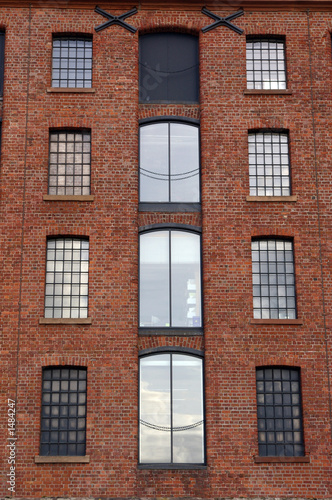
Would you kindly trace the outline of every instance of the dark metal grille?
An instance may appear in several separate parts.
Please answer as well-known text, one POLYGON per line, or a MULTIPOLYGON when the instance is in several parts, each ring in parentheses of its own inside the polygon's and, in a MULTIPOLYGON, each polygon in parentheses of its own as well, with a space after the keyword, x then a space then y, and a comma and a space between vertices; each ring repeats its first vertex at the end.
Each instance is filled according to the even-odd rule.
POLYGON ((256 372, 257 404, 259 456, 304 456, 303 426, 302 421, 300 380, 300 373, 298 369, 280 368, 259 368, 256 372))
POLYGON ((46 281, 45 294, 45 318, 86 318, 88 315, 88 278, 89 256, 89 240, 73 238, 53 238, 48 240, 47 247, 46 281))
POLYGON ((251 132, 248 137, 249 159, 250 195, 257 196, 290 196, 290 173, 288 143, 288 133, 274 132, 269 132, 251 132))
POLYGON ((293 245, 291 241, 268 239, 270 240, 258 240, 252 242, 252 268, 253 290, 253 298, 254 318, 260 318, 267 319, 271 318, 284 319, 296 319, 295 286, 293 250, 293 245))
POLYGON ((247 89, 286 89, 285 45, 284 41, 280 39, 270 39, 264 38, 262 39, 248 39, 246 44, 247 76, 247 89))
POLYGON ((50 133, 49 160, 49 194, 58 195, 90 195, 90 189, 91 135, 89 131, 61 131, 50 133))
POLYGON ((85 368, 64 367, 66 368, 48 368, 43 370, 42 402, 40 454, 54 456, 80 456, 85 455, 86 429, 86 404, 87 382, 87 373, 85 368))
POLYGON ((79 37, 61 38, 53 38, 52 73, 52 87, 73 88, 92 88, 92 39, 79 37))

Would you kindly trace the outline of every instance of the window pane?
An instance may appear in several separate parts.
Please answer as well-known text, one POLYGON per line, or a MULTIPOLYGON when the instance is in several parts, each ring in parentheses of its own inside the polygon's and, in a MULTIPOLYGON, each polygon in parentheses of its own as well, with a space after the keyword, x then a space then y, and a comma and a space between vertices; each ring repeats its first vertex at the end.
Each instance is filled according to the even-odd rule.
POLYGON ((147 233, 140 236, 140 326, 170 326, 170 310, 169 255, 169 231, 157 231, 155 232, 147 233))
POLYGON ((204 444, 203 399, 202 360, 198 358, 173 354, 173 391, 172 395, 173 411, 173 424, 174 428, 173 437, 173 461, 176 463, 204 463, 204 444))
POLYGON ((199 202, 199 131, 197 127, 174 123, 170 123, 170 159, 171 181, 171 197, 170 201, 175 202, 199 202))
POLYGON ((170 368, 170 355, 164 354, 140 359, 140 463, 167 463, 171 461, 171 391, 170 368))
POLYGON ((140 127, 140 201, 149 202, 169 202, 169 197, 169 123, 161 123, 140 127))
POLYGON ((173 231, 171 245, 171 280, 172 286, 171 290, 172 310, 172 327, 180 326, 201 327, 201 307, 200 264, 200 239, 199 235, 178 231, 173 231))

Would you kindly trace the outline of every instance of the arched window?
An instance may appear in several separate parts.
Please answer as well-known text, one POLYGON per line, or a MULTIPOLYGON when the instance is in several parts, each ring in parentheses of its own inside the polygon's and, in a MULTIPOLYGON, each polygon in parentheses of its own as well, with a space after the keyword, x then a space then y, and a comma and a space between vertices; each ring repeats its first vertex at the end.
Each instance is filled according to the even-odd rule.
POLYGON ((141 233, 140 241, 140 327, 202 327, 201 289, 200 235, 193 232, 174 229, 165 229, 141 233))
POLYGON ((139 80, 140 102, 198 102, 199 98, 199 69, 198 46, 198 37, 188 34, 169 32, 151 33, 140 36, 139 53, 139 80))
POLYGON ((200 202, 199 173, 199 127, 195 125, 172 120, 144 124, 140 125, 140 202, 165 203, 196 203, 200 202))
POLYGON ((139 434, 139 460, 141 464, 204 464, 204 425, 203 380, 203 360, 196 356, 175 352, 153 354, 140 358, 140 411, 139 434))

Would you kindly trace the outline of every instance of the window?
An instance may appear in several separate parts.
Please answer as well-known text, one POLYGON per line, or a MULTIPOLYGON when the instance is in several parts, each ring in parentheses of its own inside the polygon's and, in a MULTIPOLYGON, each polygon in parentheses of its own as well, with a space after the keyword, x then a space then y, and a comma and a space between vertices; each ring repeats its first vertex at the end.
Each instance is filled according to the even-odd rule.
POLYGON ((87 383, 87 374, 86 369, 74 367, 55 367, 43 369, 42 394, 41 431, 40 456, 85 456, 86 431, 86 405, 87 383))
POLYGON ((140 126, 140 202, 185 202, 190 203, 199 202, 200 198, 199 193, 199 130, 197 126, 174 122, 160 122, 140 126))
POLYGON ((4 77, 4 67, 5 47, 5 34, 4 32, 0 32, 0 97, 3 97, 4 77))
POLYGON ((285 41, 281 38, 260 38, 248 38, 246 46, 247 51, 247 89, 286 89, 285 45, 285 41))
POLYGON ((50 238, 47 242, 46 286, 45 289, 45 318, 87 318, 88 314, 88 278, 89 256, 89 241, 84 239, 72 238, 50 238))
POLYGON ((172 353, 161 353, 140 358, 140 409, 139 440, 140 444, 139 459, 141 464, 151 463, 158 464, 204 464, 204 422, 203 399, 203 364, 202 359, 191 355, 172 353))
POLYGON ((253 298, 254 318, 269 319, 296 319, 294 262, 293 255, 293 242, 285 240, 269 239, 267 240, 258 240, 252 242, 252 264, 253 286, 253 298))
POLYGON ((92 88, 92 37, 72 36, 70 37, 53 37, 53 43, 52 66, 52 87, 73 88, 92 88))
POLYGON ((180 33, 168 33, 153 33, 140 36, 139 55, 139 80, 140 102, 198 102, 199 98, 199 75, 198 52, 198 38, 192 35, 180 33))
POLYGON ((249 158, 250 196, 290 196, 290 172, 288 142, 288 135, 286 132, 264 131, 259 131, 255 132, 250 132, 248 136, 249 158))
POLYGON ((200 235, 186 231, 174 230, 169 229, 147 232, 140 235, 140 327, 201 327, 201 291, 200 260, 200 235))
POLYGON ((256 374, 257 402, 258 433, 259 451, 259 456, 304 456, 304 447, 302 417, 301 403, 300 370, 293 368, 266 367, 257 369, 256 374))
POLYGON ((78 131, 73 130, 69 131, 64 130, 62 131, 55 131, 50 133, 49 158, 49 194, 54 195, 90 195, 90 174, 91 136, 90 131, 86 130, 78 131))

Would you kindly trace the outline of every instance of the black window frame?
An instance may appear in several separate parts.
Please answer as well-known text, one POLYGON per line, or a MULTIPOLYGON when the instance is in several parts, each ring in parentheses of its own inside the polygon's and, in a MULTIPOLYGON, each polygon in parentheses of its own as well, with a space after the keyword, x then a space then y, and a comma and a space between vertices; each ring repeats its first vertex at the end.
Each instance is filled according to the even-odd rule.
MULTIPOLYGON (((206 469, 207 459, 206 436, 206 428, 205 389, 205 366, 204 351, 183 347, 170 347, 160 347, 142 350, 139 352, 138 381, 138 399, 139 403, 138 414, 138 469, 206 469), (171 355, 170 373, 171 387, 172 385, 172 355, 177 354, 200 359, 202 363, 201 367, 202 373, 202 394, 201 392, 203 418, 202 422, 203 430, 203 447, 202 451, 205 459, 200 463, 172 462, 140 462, 140 445, 141 405, 141 359, 160 355, 167 354, 171 355)), ((172 423, 170 432, 177 432, 172 429, 172 423)), ((174 445, 171 439, 171 447, 174 445)), ((173 450, 171 450, 171 454, 173 457, 173 450)), ((172 388, 170 392, 172 395, 172 388)), ((161 428, 160 430, 166 430, 161 428)))
POLYGON ((140 34, 139 43, 139 103, 174 103, 199 104, 200 85, 199 78, 199 43, 198 36, 192 33, 187 33, 175 31, 165 31, 140 34), (177 80, 168 84, 167 77, 172 74, 178 74, 179 78, 186 79, 186 81, 177 80), (183 55, 181 63, 177 61, 181 52, 179 48, 180 44, 180 39, 186 40, 182 45, 182 51, 186 50, 189 53, 183 55), (169 49, 173 44, 174 55, 169 58, 169 49), (196 62, 187 68, 186 61, 191 59, 196 62), (185 72, 190 70, 194 73, 194 77, 190 75, 186 77, 185 72), (189 83, 191 87, 189 98, 185 97, 189 92, 188 87, 189 83), (192 46, 189 51, 188 44, 192 46), (178 69, 183 67, 181 65, 185 65, 183 69, 178 69), (150 42, 151 48, 148 47, 150 42), (159 60, 155 59, 159 56, 159 60), (176 66, 176 70, 172 66, 176 66))
POLYGON ((284 129, 254 129, 248 131, 248 151, 249 173, 249 196, 256 196, 273 197, 278 196, 292 196, 290 149, 289 131, 284 129), (281 148, 282 150, 282 144, 287 144, 288 174, 284 175, 282 171, 283 166, 281 148), (278 144, 280 149, 279 153, 273 153, 272 149, 276 141, 273 141, 273 135, 278 135, 279 139, 278 144), (269 166, 266 161, 266 157, 271 156, 271 160, 270 167, 273 173, 267 174, 267 170, 269 166), (283 182, 284 178, 288 180, 288 192, 284 194, 282 191, 287 189, 287 185, 284 186, 283 182), (259 142, 263 145, 263 153, 259 153, 257 150, 259 142), (277 175, 273 172, 274 168, 280 166, 280 174, 277 175), (250 152, 250 144, 255 144, 255 154, 250 152), (257 160, 258 156, 264 156, 264 162, 259 164, 257 160), (272 188, 267 187, 267 180, 270 176, 272 183, 272 188), (276 180, 280 178, 280 193, 277 192, 279 188, 276 184, 276 180), (265 169, 262 175, 257 174, 259 168, 265 169), (271 134, 271 140, 269 143, 264 139, 271 134), (255 156, 255 163, 251 164, 250 160, 252 156, 255 156), (271 145, 271 153, 266 152, 267 146, 271 145), (257 138, 263 135, 263 140, 258 142, 257 138), (251 175, 251 169, 255 168, 255 174, 251 175), (267 189, 271 189, 272 193, 267 195, 267 189), (252 185, 252 179, 255 178, 255 185, 252 185), (263 183, 261 186, 259 179, 263 179, 263 183), (249 140, 251 137, 255 137, 254 141, 249 140), (279 163, 275 161, 279 155, 279 163), (286 138, 286 141, 282 142, 282 138, 286 138))
POLYGON ((252 266, 253 313, 254 319, 292 320, 297 319, 297 307, 296 284, 294 241, 292 238, 270 237, 265 237, 253 238, 251 244, 252 266), (286 259, 282 260, 278 260, 278 251, 283 253, 286 258, 286 252, 292 251, 292 260, 286 259), (258 263, 260 271, 254 273, 254 263, 258 263), (294 297, 294 306, 287 305, 287 299, 291 303, 291 297, 294 297), (271 306, 271 300, 276 298, 278 306, 271 306), (271 252, 271 258, 274 251, 276 255, 274 260, 270 260, 268 252, 271 252), (266 243, 268 248, 271 241, 270 249, 261 247, 261 243, 266 243), (278 243, 284 244, 284 249, 277 249, 278 243), (262 254, 259 252, 266 252, 266 260, 261 258, 262 254), (280 263, 279 267, 281 270, 283 264, 286 271, 278 271, 278 263, 280 263), (263 314, 263 310, 269 310, 268 317, 263 314), (254 259, 254 252, 258 252, 258 259, 254 259), (271 314, 271 310, 276 310, 278 315, 271 314), (284 297, 286 301, 286 306, 278 305, 283 303, 284 297), (290 249, 285 248, 285 244, 290 244, 290 249), (269 300, 269 306, 262 305, 269 300), (287 265, 292 268, 292 272, 287 269, 287 265), (275 243, 275 249, 272 248, 272 243, 275 243), (257 306, 258 300, 260 300, 260 307, 257 306), (282 315, 282 311, 285 311, 285 316, 282 315), (257 242, 259 249, 255 248, 257 242), (289 312, 294 310, 294 315, 289 312), (293 288, 294 294, 290 294, 293 288), (273 283, 274 278, 277 283, 273 283), (279 293, 285 291, 285 294, 279 293), (262 269, 266 269, 263 273, 262 269), (268 293, 262 293, 268 291, 268 293))
MULTIPOLYGON (((93 68, 93 38, 92 34, 70 33, 59 33, 61 34, 54 33, 52 39, 52 74, 51 81, 52 79, 51 88, 75 89, 92 88, 93 68), (62 42, 67 43, 65 42, 76 41, 76 52, 77 50, 77 42, 91 42, 91 58, 85 56, 81 58, 76 56, 77 57, 62 57, 60 52, 59 58, 54 55, 55 48, 56 50, 55 42, 60 42, 60 48, 62 42), (77 61, 79 59, 83 59, 85 67, 86 61, 91 61, 91 68, 84 68, 82 69, 77 67, 77 61), (69 68, 69 60, 74 60, 76 63, 73 68, 69 68), (75 71, 75 78, 69 78, 69 70, 75 71), (83 77, 78 79, 77 72, 82 70, 83 74, 83 77), (54 77, 54 72, 59 69, 59 78, 54 77), (61 77, 61 70, 68 73, 66 77, 61 77), (59 68, 55 68, 55 60, 59 59, 59 68), (87 78, 85 71, 91 72, 91 76, 87 78), (75 85, 69 85, 70 80, 71 81, 75 82, 75 85), (64 67, 61 66, 61 61, 64 61, 64 67), (62 82, 67 82, 67 85, 62 85, 62 82), (82 85, 78 85, 79 81, 82 81, 82 85)), ((84 51, 90 48, 84 46, 84 51)))
MULTIPOLYGON (((201 208, 201 143, 200 124, 199 120, 190 118, 165 115, 165 116, 141 119, 139 122, 139 211, 144 212, 199 212, 201 208), (167 123, 169 124, 176 123, 193 127, 197 127, 198 131, 198 184, 199 200, 196 202, 174 202, 170 201, 154 202, 141 201, 140 197, 141 171, 140 159, 141 151, 141 145, 140 132, 143 127, 147 127, 159 123, 167 123)), ((169 158, 169 170, 171 162, 170 157, 169 158)), ((169 178, 168 180, 169 184, 171 182, 169 178)), ((170 139, 169 141, 169 148, 170 146, 170 139)))
POLYGON ((51 366, 43 367, 42 374, 41 406, 40 429, 40 456, 86 456, 86 426, 87 404, 87 368, 81 366, 65 365, 63 366, 51 366), (70 435, 70 433, 75 433, 75 440, 70 435), (57 385, 57 390, 52 388, 57 385), (76 385, 76 390, 72 387, 76 385))
MULTIPOLYGON (((138 301, 138 315, 139 335, 179 335, 188 336, 202 335, 204 326, 203 307, 203 281, 202 258, 202 239, 201 235, 202 231, 200 227, 174 223, 170 223, 166 224, 155 224, 139 228, 139 272, 138 301), (200 250, 200 273, 199 277, 200 281, 200 302, 201 326, 140 326, 141 321, 140 316, 141 290, 141 269, 140 260, 141 252, 140 237, 145 234, 168 231, 170 235, 172 231, 183 232, 199 236, 200 250)), ((169 275, 171 272, 171 260, 169 259, 169 275)), ((170 299, 171 297, 171 285, 169 291, 170 299)), ((169 302, 169 309, 171 309, 171 300, 169 302)), ((171 256, 169 249, 169 257, 171 256)))
POLYGON ((301 378, 301 371, 299 367, 281 366, 268 366, 256 367, 256 386, 257 416, 258 448, 260 457, 301 457, 305 456, 304 429, 303 420, 301 378), (288 378, 286 372, 290 372, 288 378), (297 434, 296 440, 294 435, 297 434))
MULTIPOLYGON (((90 246, 88 237, 64 236, 51 236, 47 238, 46 252, 45 287, 44 317, 51 319, 83 319, 88 318, 89 304, 89 264, 90 246), (56 250, 61 251, 61 247, 57 248, 57 242, 63 242, 63 254, 65 254, 65 241, 72 241, 72 248, 71 253, 73 258, 73 252, 79 250, 73 248, 74 241, 80 242, 79 252, 88 251, 88 259, 49 259, 47 255, 53 251, 56 258, 56 250), (73 268, 73 262, 79 262, 79 267, 84 262, 88 263, 88 271, 78 271, 73 268), (73 305, 73 299, 77 297, 79 305, 84 297, 86 299, 86 307, 73 305), (64 294, 63 289, 64 285, 70 285, 71 289, 71 294, 64 294), (65 262, 71 262, 71 271, 65 271, 65 262), (62 262, 62 270, 56 271, 56 262, 62 262), (72 294, 72 286, 79 288, 79 294, 72 294), (87 291, 86 295, 81 293, 81 286, 87 286, 87 291), (55 293, 57 285, 62 287, 62 293, 55 293), (65 281, 65 274, 70 274, 71 279, 70 282, 65 281), (64 305, 64 297, 69 299, 70 305, 64 305), (61 316, 55 315, 55 309, 61 310, 61 316), (70 315, 64 315, 64 308, 69 309, 70 315), (57 296, 61 301, 61 305, 55 305, 57 296), (61 274, 63 281, 56 281, 61 277, 57 277, 56 274, 61 274), (48 264, 54 262, 54 270, 47 269, 53 266, 48 264), (71 313, 78 308, 78 316, 71 313), (88 243, 87 248, 82 248, 82 243, 88 243), (74 276, 79 274, 79 281, 77 282, 74 276), (87 282, 82 280, 82 276, 87 277, 87 282), (54 305, 50 305, 51 300, 47 300, 50 296, 54 305), (53 293, 48 292, 53 285, 53 293), (54 250, 50 243, 55 242, 54 250), (51 317, 48 313, 48 309, 52 312, 51 317), (53 282, 50 277, 52 274, 53 282)), ((70 251, 69 245, 66 251, 70 251)))
MULTIPOLYGON (((287 90, 288 86, 286 52, 286 37, 283 35, 248 35, 246 39, 246 62, 247 70, 246 74, 247 82, 247 90, 287 90), (272 86, 273 81, 271 75, 274 71, 271 68, 271 62, 276 61, 278 62, 278 55, 275 60, 270 57, 263 59, 262 54, 262 50, 267 50, 260 47, 261 55, 259 59, 254 57, 248 58, 248 43, 266 43, 270 44, 275 43, 281 43, 283 46, 283 56, 284 70, 276 70, 278 86, 272 86), (263 76, 263 60, 268 61, 269 69, 264 71, 269 74, 269 79, 264 81, 263 76), (255 74, 255 61, 260 63, 262 69, 256 71, 261 73, 260 79, 256 79, 255 74), (249 70, 247 65, 251 60, 253 63, 253 68, 249 70), (249 79, 250 72, 254 73, 252 79, 249 79), (264 86, 267 81, 268 85, 264 86), (283 75, 285 79, 281 79, 283 75), (284 81, 285 86, 282 85, 284 81)), ((272 48, 268 47, 269 56, 272 48)))
POLYGON ((50 129, 49 134, 49 161, 48 184, 48 195, 77 195, 79 196, 91 194, 91 129, 83 128, 66 128, 62 129, 50 129), (82 154, 82 161, 80 164, 76 163, 74 158, 75 153, 82 154), (75 170, 78 164, 81 168, 83 173, 76 174, 75 170), (59 177, 65 177, 65 183, 59 186, 59 177), (83 155, 89 155, 89 162, 84 164, 83 155), (89 143, 89 152, 84 152, 84 144, 89 143), (82 144, 82 151, 76 151, 76 144, 82 144), (70 143, 73 143, 73 152, 67 151, 70 143), (57 144, 57 151, 52 151, 52 144, 57 144), (64 144, 66 151, 60 151, 60 144, 64 144), (75 185, 75 179, 81 178, 80 184, 75 185), (85 175, 84 170, 88 164, 89 173, 85 175), (73 141, 68 140, 68 135, 74 135, 73 141), (60 135, 66 135, 66 140, 60 140, 60 135), (74 157, 72 161, 67 161, 70 154, 74 157), (51 185, 51 178, 56 179, 56 183, 51 185), (83 139, 77 140, 76 135, 81 135, 83 139), (67 183, 67 179, 72 178, 72 184, 67 183), (52 136, 56 134, 58 139, 53 140, 52 136), (89 135, 89 140, 84 140, 85 135, 89 135), (65 156, 64 161, 60 161, 60 156, 65 156), (84 179, 88 179, 88 184, 84 185, 84 179), (56 168, 57 174, 53 173, 52 168, 56 168), (57 161, 53 161, 53 155, 56 155, 57 161), (59 173, 61 167, 65 172, 59 173), (72 173, 68 170, 72 166, 72 173))

